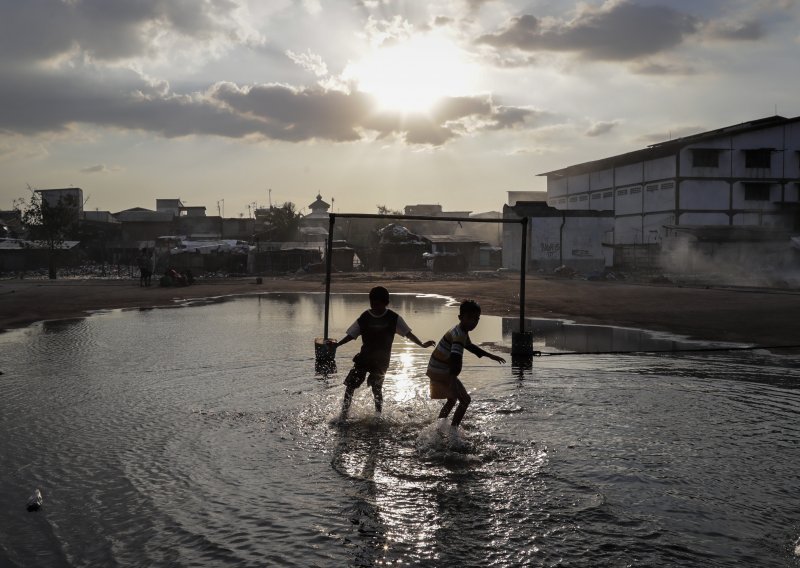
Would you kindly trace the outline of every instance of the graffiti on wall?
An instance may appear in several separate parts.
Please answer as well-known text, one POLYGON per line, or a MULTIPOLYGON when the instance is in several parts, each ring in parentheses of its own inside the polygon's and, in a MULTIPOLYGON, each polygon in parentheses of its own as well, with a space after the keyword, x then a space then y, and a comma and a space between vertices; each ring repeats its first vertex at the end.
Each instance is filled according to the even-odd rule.
POLYGON ((560 252, 560 243, 540 243, 540 251, 543 257, 548 258, 553 258, 558 256, 560 252))

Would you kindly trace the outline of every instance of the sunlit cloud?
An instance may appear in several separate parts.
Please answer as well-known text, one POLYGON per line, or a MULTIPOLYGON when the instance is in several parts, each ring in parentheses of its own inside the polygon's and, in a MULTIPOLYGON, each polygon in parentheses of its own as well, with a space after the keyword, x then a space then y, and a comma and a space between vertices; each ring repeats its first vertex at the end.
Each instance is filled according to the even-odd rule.
POLYGON ((599 121, 593 123, 586 132, 586 136, 593 137, 600 136, 605 134, 609 132, 616 127, 619 123, 619 121, 599 121))
POLYGON ((79 170, 80 173, 89 174, 109 174, 109 173, 121 171, 122 168, 115 166, 109 167, 104 164, 98 164, 86 167, 79 170))

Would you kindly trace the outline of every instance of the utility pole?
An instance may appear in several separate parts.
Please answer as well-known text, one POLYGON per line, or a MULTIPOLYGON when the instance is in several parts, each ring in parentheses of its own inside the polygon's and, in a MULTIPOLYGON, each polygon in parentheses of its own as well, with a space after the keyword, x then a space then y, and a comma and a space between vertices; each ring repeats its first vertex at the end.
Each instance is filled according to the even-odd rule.
POLYGON ((269 208, 272 209, 272 205, 271 196, 272 188, 268 189, 268 196, 269 208))
POLYGON ((224 240, 224 198, 217 201, 218 213, 220 220, 220 240, 224 240))

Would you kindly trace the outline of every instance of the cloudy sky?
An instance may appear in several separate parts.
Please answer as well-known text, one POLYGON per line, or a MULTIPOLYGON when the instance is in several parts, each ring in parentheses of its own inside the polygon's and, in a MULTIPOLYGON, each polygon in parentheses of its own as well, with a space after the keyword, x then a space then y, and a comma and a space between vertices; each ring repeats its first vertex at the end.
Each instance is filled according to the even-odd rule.
POLYGON ((793 0, 442 0, 430 3, 411 0, 0 0, 0 210, 32 188, 80 186, 88 200, 85 208, 116 211, 137 206, 155 208, 155 198, 180 198, 188 205, 205 205, 215 215, 220 201, 226 216, 247 215, 248 204, 273 202, 294 201, 303 209, 319 191, 340 212, 375 212, 377 204, 396 208, 415 203, 440 203, 448 210, 499 211, 509 190, 544 190, 540 172, 636 149, 655 142, 776 114, 791 117, 800 115, 800 3, 793 0))

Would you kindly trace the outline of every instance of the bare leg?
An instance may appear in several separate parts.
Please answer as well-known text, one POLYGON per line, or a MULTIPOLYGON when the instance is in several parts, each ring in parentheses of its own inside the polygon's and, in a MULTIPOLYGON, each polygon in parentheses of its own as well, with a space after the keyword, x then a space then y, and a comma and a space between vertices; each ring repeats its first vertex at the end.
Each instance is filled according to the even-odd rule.
POLYGON ((348 385, 345 391, 342 403, 341 416, 342 418, 346 418, 349 411, 351 405, 355 387, 348 385))
POLYGON ((447 402, 443 406, 439 414, 438 418, 442 419, 447 417, 455 405, 457 399, 447 399, 447 402))
POLYGON ((352 401, 354 392, 363 382, 366 375, 366 371, 356 366, 354 366, 350 371, 344 381, 346 387, 342 403, 341 418, 343 419, 347 417, 352 401))
POLYGON ((452 425, 456 427, 461 423, 468 406, 471 402, 471 398, 462 383, 457 378, 455 381, 455 389, 459 404, 454 413, 452 421, 452 425))
POLYGON ((368 381, 371 385, 373 395, 374 399, 375 408, 377 413, 382 413, 382 404, 383 400, 382 393, 383 379, 384 379, 383 375, 377 375, 370 374, 370 377, 368 381))

